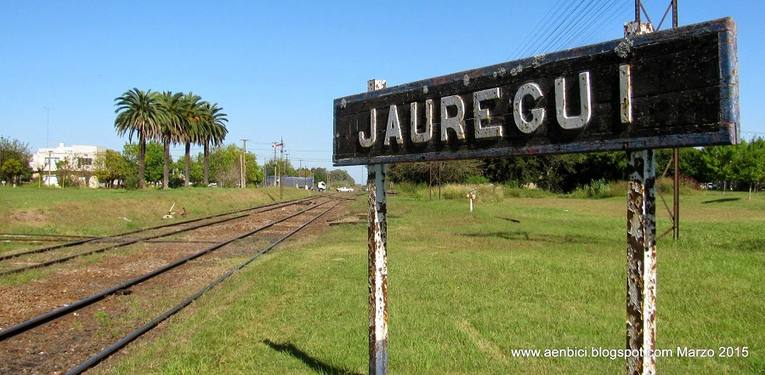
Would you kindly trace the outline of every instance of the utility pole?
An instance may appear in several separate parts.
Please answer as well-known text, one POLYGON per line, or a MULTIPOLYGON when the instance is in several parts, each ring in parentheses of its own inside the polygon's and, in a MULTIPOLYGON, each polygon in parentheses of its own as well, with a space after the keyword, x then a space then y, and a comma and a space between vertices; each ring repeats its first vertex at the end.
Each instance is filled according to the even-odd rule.
POLYGON ((49 142, 49 137, 50 117, 50 108, 46 106, 44 106, 43 109, 45 110, 46 114, 46 147, 50 147, 49 142))
MULTIPOLYGON (((285 171, 288 171, 287 166, 289 163, 289 153, 285 153, 285 171)), ((286 177, 293 177, 288 175, 287 175, 286 177)))
POLYGON ((279 176, 279 188, 280 200, 284 199, 283 198, 283 185, 282 176, 285 172, 286 170, 286 166, 283 162, 284 146, 283 138, 280 138, 280 144, 279 142, 280 152, 280 159, 282 163, 283 167, 281 169, 280 167, 279 176))
POLYGON ((273 141, 272 146, 274 153, 273 160, 272 158, 274 165, 274 169, 272 172, 274 179, 273 187, 274 185, 275 187, 277 183, 277 179, 279 168, 277 160, 277 143, 273 141))
POLYGON ((243 152, 241 156, 241 163, 240 178, 241 176, 240 184, 241 188, 246 188, 246 155, 247 151, 246 146, 246 142, 249 140, 245 138, 241 139, 243 146, 243 152))
POLYGON ((52 150, 49 149, 48 152, 48 176, 46 184, 47 185, 49 186, 51 182, 51 178, 52 162, 52 150))
POLYGON ((304 174, 302 170, 302 159, 298 159, 299 163, 299 169, 300 173, 299 177, 301 177, 303 184, 304 189, 305 187, 305 179, 304 174))

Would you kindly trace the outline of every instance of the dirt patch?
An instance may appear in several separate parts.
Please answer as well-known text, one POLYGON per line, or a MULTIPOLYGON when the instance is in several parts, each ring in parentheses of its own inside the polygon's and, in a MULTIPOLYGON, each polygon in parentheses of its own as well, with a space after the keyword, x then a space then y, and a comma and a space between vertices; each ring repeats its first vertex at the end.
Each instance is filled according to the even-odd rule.
POLYGON ((11 221, 20 224, 37 227, 42 227, 48 223, 48 217, 43 211, 39 210, 16 210, 11 213, 10 217, 11 221))

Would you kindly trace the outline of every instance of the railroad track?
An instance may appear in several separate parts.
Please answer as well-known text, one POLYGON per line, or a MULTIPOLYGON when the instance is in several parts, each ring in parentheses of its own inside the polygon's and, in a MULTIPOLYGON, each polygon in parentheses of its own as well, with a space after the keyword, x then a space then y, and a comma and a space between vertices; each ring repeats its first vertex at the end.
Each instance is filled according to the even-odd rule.
MULTIPOLYGON (((7 347, 20 335, 31 333, 40 326, 50 326, 59 321, 74 316, 83 309, 93 309, 98 304, 112 299, 106 297, 118 295, 123 296, 134 287, 146 287, 159 276, 171 272, 191 272, 194 263, 235 242, 240 241, 259 233, 265 233, 270 230, 279 233, 265 245, 248 253, 245 260, 224 272, 207 284, 182 300, 171 308, 164 311, 146 323, 133 330, 126 335, 71 369, 69 373, 79 373, 91 367, 150 330, 191 303, 202 295, 234 274, 256 259, 320 218, 340 204, 340 199, 333 197, 314 198, 314 204, 255 227, 168 263, 151 271, 104 289, 98 292, 56 308, 0 330, 0 345, 7 347), (192 267, 184 271, 183 267, 192 267)), ((9 357, 5 359, 6 364, 0 364, 0 370, 4 371, 24 369, 24 365, 16 364, 17 368, 8 368, 9 357)), ((10 360, 16 360, 18 353, 10 354, 10 360)), ((51 369, 43 369, 46 373, 51 369)), ((55 331, 56 327, 50 328, 55 331)))
POLYGON ((69 242, 62 244, 44 247, 0 256, 0 277, 61 263, 85 256, 97 254, 135 244, 149 241, 219 224, 246 217, 252 214, 266 212, 289 206, 300 204, 317 198, 310 197, 289 201, 281 202, 221 213, 213 215, 126 232, 112 236, 88 238, 69 242), (99 247, 62 256, 56 256, 31 264, 15 267, 2 264, 17 258, 30 257, 45 253, 63 251, 67 249, 75 249, 86 244, 99 244, 102 243, 112 243, 111 245, 99 247), (137 238, 126 238, 127 236, 155 231, 174 227, 178 228, 167 232, 161 232, 137 238))
MULTIPOLYGON (((71 247, 106 239, 114 239, 130 235, 176 226, 212 219, 228 215, 236 214, 254 210, 261 209, 283 204, 295 203, 312 199, 316 197, 309 197, 281 202, 277 202, 269 204, 219 213, 196 218, 159 225, 151 227, 143 228, 104 237, 73 236, 63 235, 52 235, 55 237, 64 238, 68 237, 77 238, 76 240, 60 244, 52 245, 34 249, 0 256, 0 261, 26 255, 39 253, 71 247)), ((3 236, 35 236, 33 235, 28 235, 4 233, 3 236)))

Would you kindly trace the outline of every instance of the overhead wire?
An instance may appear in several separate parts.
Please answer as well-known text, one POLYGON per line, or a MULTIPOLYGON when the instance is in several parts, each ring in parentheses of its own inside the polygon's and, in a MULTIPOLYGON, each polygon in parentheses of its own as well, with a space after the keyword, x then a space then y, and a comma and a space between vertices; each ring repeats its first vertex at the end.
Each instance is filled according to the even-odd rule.
POLYGON ((548 52, 558 50, 563 40, 583 27, 583 23, 587 16, 594 12, 594 7, 597 6, 597 0, 590 0, 586 2, 582 1, 583 6, 577 13, 573 14, 571 20, 565 24, 558 34, 552 39, 547 47, 546 51, 541 52, 548 52))
POLYGON ((544 24, 549 25, 559 25, 559 22, 565 18, 567 13, 571 11, 576 5, 577 2, 573 1, 570 1, 566 4, 565 8, 561 6, 556 7, 561 10, 560 12, 555 14, 553 18, 547 22, 539 26, 540 31, 534 39, 531 39, 531 41, 522 52, 523 56, 527 56, 532 54, 539 44, 544 40, 548 39, 551 33, 554 33, 553 28, 542 27, 544 24))
POLYGON ((579 1, 577 2, 571 2, 576 4, 573 10, 564 16, 564 18, 559 22, 557 24, 537 46, 533 51, 531 55, 537 55, 543 51, 549 50, 548 49, 551 38, 554 38, 562 26, 566 24, 571 20, 574 15, 578 13, 582 5, 586 3, 583 1, 579 1))
POLYGON ((603 14, 609 9, 615 6, 618 1, 625 1, 623 0, 608 0, 601 3, 599 8, 588 14, 586 18, 582 20, 582 25, 578 31, 569 33, 561 42, 557 47, 556 50, 566 48, 570 48, 573 46, 579 44, 574 44, 575 40, 582 36, 584 33, 588 32, 593 28, 598 28, 604 21, 603 14))
MULTIPOLYGON (((621 3, 621 5, 614 8, 604 14, 603 19, 612 19, 616 18, 619 13, 626 10, 630 5, 628 1, 625 1, 621 3)), ((593 28, 587 33, 582 36, 578 39, 575 40, 575 42, 580 44, 585 43, 591 40, 600 30, 600 28, 593 28)))
POLYGON ((543 25, 547 18, 550 18, 555 11, 561 8, 560 6, 566 0, 559 0, 550 7, 543 17, 539 18, 536 24, 532 29, 531 33, 527 34, 521 44, 517 49, 514 58, 518 58, 525 57, 524 53, 529 46, 535 41, 544 30, 543 25))
POLYGON ((541 53, 568 48, 582 41, 587 41, 607 23, 612 19, 611 15, 617 14, 630 4, 625 0, 608 0, 570 1, 564 6, 563 1, 559 0, 554 4, 538 22, 530 36, 525 39, 515 56, 518 58, 530 55, 537 55, 541 53), (546 24, 553 25, 545 30, 542 26, 546 24), (552 16, 552 20, 547 20, 552 16))

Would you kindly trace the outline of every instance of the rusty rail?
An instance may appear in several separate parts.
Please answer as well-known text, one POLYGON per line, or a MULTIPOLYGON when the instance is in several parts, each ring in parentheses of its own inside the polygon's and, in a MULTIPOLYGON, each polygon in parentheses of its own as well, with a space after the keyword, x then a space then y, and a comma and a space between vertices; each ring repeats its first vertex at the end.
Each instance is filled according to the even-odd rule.
POLYGON ((41 325, 83 308, 99 301, 111 295, 153 278, 186 263, 216 250, 235 241, 245 238, 299 215, 307 211, 314 209, 332 201, 330 200, 299 211, 288 216, 260 226, 252 230, 223 241, 192 254, 183 257, 143 275, 134 278, 81 299, 49 311, 17 324, 4 329, 0 331, 0 342, 30 330, 41 325))
POLYGON ((336 203, 321 213, 270 244, 243 262, 226 272, 206 286, 202 288, 170 309, 159 315, 144 325, 136 329, 101 351, 95 354, 76 366, 68 370, 65 374, 70 375, 80 374, 91 368, 110 356, 114 354, 133 341, 154 328, 186 307, 199 298, 208 291, 220 284, 234 274, 238 272, 264 254, 269 252, 278 245, 318 219, 336 207, 340 203, 336 203))
POLYGON ((35 254, 63 248, 71 247, 107 238, 117 238, 129 235, 186 224, 243 212, 265 208, 281 204, 290 203, 295 203, 316 198, 312 197, 302 198, 290 201, 272 203, 264 205, 210 215, 198 218, 192 219, 150 227, 138 229, 114 235, 103 237, 85 237, 81 239, 61 244, 53 245, 16 253, 6 254, 0 256, 0 261, 9 259, 21 256, 35 254))
MULTIPOLYGON (((243 218, 253 214, 267 212, 284 207, 301 203, 307 199, 298 200, 286 203, 278 203, 247 210, 254 212, 234 216, 214 221, 194 225, 178 229, 168 233, 164 233, 136 239, 129 240, 112 245, 84 252, 62 257, 43 262, 21 267, 0 271, 0 276, 3 276, 49 266, 69 261, 81 257, 96 254, 141 242, 147 242, 159 238, 166 237, 189 231, 243 218)), ((97 242, 98 239, 94 239, 88 242, 97 242)), ((104 237, 104 239, 114 237, 104 237)))

